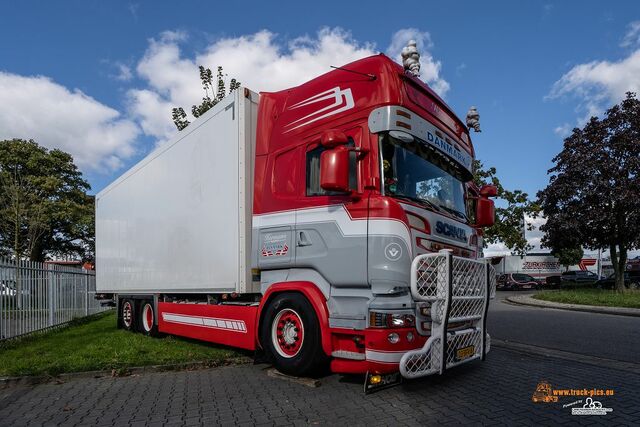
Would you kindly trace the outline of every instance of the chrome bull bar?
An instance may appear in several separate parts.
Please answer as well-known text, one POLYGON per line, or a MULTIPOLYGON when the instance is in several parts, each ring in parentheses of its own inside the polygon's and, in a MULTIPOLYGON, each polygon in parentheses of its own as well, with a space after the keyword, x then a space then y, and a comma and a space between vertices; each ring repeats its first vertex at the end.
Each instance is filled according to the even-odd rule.
POLYGON ((413 260, 411 268, 411 292, 414 300, 430 305, 431 315, 431 335, 422 348, 406 352, 401 359, 399 367, 402 376, 406 378, 415 378, 443 372, 452 367, 478 359, 484 359, 490 347, 490 338, 486 330, 486 323, 489 300, 495 296, 495 272, 490 263, 484 260, 474 260, 453 256, 450 250, 443 250, 438 253, 419 255, 413 260), (449 330, 449 324, 462 322, 471 325, 462 329, 449 330))

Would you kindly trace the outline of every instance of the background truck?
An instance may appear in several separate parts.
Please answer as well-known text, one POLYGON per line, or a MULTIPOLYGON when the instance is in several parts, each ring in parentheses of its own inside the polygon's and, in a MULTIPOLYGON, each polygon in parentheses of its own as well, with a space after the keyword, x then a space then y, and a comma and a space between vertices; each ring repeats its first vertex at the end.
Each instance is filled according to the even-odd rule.
POLYGON ((152 335, 161 332, 263 352, 281 372, 302 376, 328 366, 336 373, 367 373, 371 384, 385 383, 382 375, 400 372, 407 378, 428 375, 484 356, 489 349, 485 318, 495 279, 490 265, 477 259, 482 250, 481 227, 493 224, 493 186, 477 188, 471 183, 474 152, 467 128, 435 93, 409 71, 382 54, 356 61, 289 90, 259 95, 243 87, 234 92, 99 193, 96 199, 97 292, 115 298, 120 327, 152 335))

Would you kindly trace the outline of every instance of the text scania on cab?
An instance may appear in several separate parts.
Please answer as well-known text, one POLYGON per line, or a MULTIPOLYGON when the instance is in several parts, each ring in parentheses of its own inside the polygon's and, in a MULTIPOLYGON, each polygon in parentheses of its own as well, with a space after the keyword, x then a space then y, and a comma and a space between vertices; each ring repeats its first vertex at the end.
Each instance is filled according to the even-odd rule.
MULTIPOLYGON (((415 44, 404 49, 405 69, 382 54, 358 60, 291 89, 259 95, 243 87, 235 91, 100 192, 96 200, 97 292, 116 301, 119 326, 147 334, 172 334, 262 352, 284 374, 305 375, 329 366, 332 372, 367 374, 366 388, 384 385, 399 372, 408 379, 441 372, 454 366, 485 357, 490 345, 486 327, 487 308, 496 281, 491 267, 480 259, 483 227, 493 224, 495 187, 476 188, 471 182, 474 153, 468 129, 436 94, 417 77, 415 44)), ((477 113, 468 115, 469 126, 477 127, 477 113)))

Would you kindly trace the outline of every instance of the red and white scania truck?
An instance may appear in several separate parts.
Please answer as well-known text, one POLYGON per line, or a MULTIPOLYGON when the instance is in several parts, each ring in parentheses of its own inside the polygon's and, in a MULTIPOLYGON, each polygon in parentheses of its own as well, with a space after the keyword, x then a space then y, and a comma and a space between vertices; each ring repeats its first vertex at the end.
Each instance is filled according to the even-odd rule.
POLYGON ((336 373, 367 373, 367 386, 382 385, 399 372, 408 379, 441 372, 456 365, 483 358, 490 348, 485 319, 495 280, 491 266, 479 259, 482 248, 481 228, 493 224, 495 187, 478 188, 471 183, 474 152, 467 127, 433 91, 409 71, 382 54, 350 63, 291 89, 259 95, 243 87, 235 91, 100 192, 96 198, 97 291, 116 300, 119 326, 147 334, 164 333, 263 352, 281 372, 302 376, 328 365, 336 373))

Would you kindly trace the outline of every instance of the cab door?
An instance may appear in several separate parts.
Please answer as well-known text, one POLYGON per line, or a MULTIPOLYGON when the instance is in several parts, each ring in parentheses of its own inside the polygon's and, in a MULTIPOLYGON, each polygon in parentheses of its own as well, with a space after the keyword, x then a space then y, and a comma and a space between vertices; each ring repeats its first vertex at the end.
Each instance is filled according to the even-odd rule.
MULTIPOLYGON (((304 166, 300 177, 305 186, 301 206, 296 212, 295 240, 296 244, 296 267, 313 269, 334 287, 367 287, 367 202, 363 195, 328 192, 320 187, 320 156, 326 149, 317 142, 311 142, 304 145, 302 162, 304 166)), ((360 184, 361 167, 354 151, 350 169, 350 186, 356 190, 360 184)), ((345 130, 350 146, 361 147, 362 127, 345 130)))

